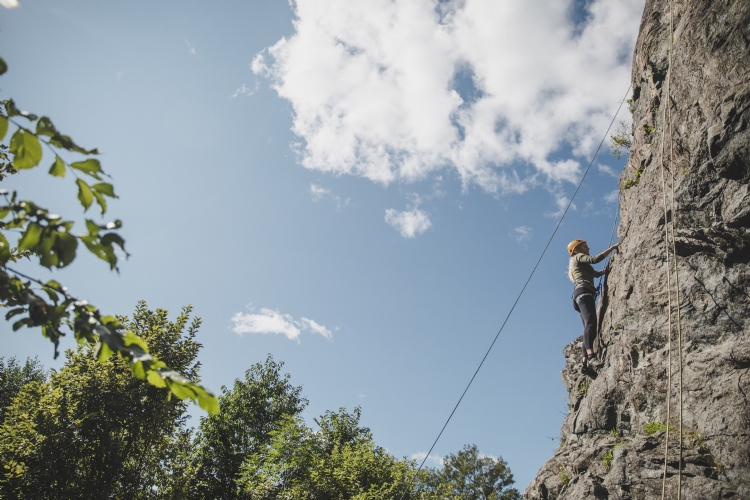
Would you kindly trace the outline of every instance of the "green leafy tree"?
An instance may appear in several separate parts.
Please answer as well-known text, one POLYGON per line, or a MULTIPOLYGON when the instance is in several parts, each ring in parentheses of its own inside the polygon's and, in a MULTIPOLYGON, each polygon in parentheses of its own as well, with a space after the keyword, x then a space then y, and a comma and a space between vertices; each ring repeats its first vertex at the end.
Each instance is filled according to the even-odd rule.
MULTIPOLYGON (((117 270, 118 252, 125 252, 125 242, 117 231, 122 225, 119 220, 101 224, 91 219, 85 219, 86 232, 74 233, 75 222, 67 220, 17 193, 0 188, 0 204, 0 306, 10 308, 5 319, 15 318, 12 329, 17 330, 23 327, 40 327, 42 334, 53 342, 57 358, 60 339, 70 329, 78 341, 97 345, 96 356, 102 362, 114 353, 127 362, 132 373, 157 387, 165 387, 178 397, 191 399, 210 412, 217 409, 217 400, 210 391, 184 377, 150 352, 145 342, 122 324, 115 316, 101 314, 96 306, 77 299, 55 280, 42 281, 18 272, 10 266, 22 258, 37 258, 40 265, 48 269, 68 267, 74 260, 80 243, 90 252, 107 263, 111 269, 117 270)), ((50 119, 20 110, 11 98, 0 102, 0 183, 8 176, 40 166, 45 148, 52 156, 49 175, 62 178, 69 172, 75 180, 78 199, 85 212, 96 202, 103 217, 107 209, 107 199, 117 198, 114 189, 96 156, 99 151, 81 147, 55 127, 50 119), (10 127, 16 128, 8 143, 4 142, 10 127), (77 161, 67 161, 70 156, 81 158, 77 161)), ((0 58, 0 75, 7 71, 7 64, 0 58)))
MULTIPOLYGON (((141 499, 146 498, 185 498, 195 475, 191 457, 191 434, 185 427, 187 404, 178 398, 168 398, 166 389, 158 388, 132 376, 126 362, 115 355, 99 363, 92 355, 93 346, 84 345, 66 352, 66 364, 57 372, 53 372, 47 382, 35 381, 23 386, 7 410, 6 417, 0 429, 0 462, 5 466, 0 472, 0 498, 86 499, 95 498, 141 499)), ((190 320, 191 307, 186 307, 173 323, 169 321, 165 310, 150 311, 142 301, 131 318, 117 318, 121 323, 149 343, 153 352, 194 381, 198 379, 198 365, 196 358, 200 345, 195 339, 200 319, 190 320)))
POLYGON ((257 363, 245 372, 244 380, 235 380, 232 390, 222 386, 222 393, 219 397, 219 412, 201 419, 199 435, 197 439, 198 497, 208 499, 231 499, 240 498, 240 490, 237 480, 241 466, 247 457, 266 447, 271 439, 271 434, 287 418, 298 414, 307 406, 307 400, 301 396, 301 388, 291 385, 289 373, 282 375, 283 362, 275 362, 270 354, 264 363, 257 363))
POLYGON ((6 362, 4 358, 0 357, 0 425, 4 421, 5 415, 5 410, 11 403, 22 387, 28 383, 33 382, 43 382, 47 379, 43 368, 37 359, 27 359, 23 367, 19 364, 16 358, 12 357, 6 362))
POLYGON ((338 412, 328 412, 314 422, 319 426, 318 432, 308 428, 299 416, 289 416, 278 429, 272 432, 272 440, 262 449, 248 458, 243 465, 240 482, 247 498, 263 500, 279 499, 292 500, 376 500, 416 498, 414 489, 409 486, 416 472, 415 464, 411 461, 397 459, 375 444, 370 430, 359 425, 361 410, 357 407, 352 414, 341 408, 338 412))
POLYGON ((507 464, 501 457, 496 459, 489 456, 482 456, 476 445, 466 445, 462 450, 455 454, 450 454, 444 459, 443 468, 439 470, 431 470, 428 475, 426 486, 425 500, 449 499, 454 500, 520 500, 521 496, 517 489, 511 487, 514 483, 513 476, 507 464))

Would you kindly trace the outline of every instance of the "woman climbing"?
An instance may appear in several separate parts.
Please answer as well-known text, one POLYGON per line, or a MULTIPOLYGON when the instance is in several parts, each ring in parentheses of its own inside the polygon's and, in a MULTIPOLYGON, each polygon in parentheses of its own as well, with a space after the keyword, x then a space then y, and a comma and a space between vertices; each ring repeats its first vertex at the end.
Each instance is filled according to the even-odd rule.
POLYGON ((594 352, 594 343, 597 332, 597 321, 595 303, 595 299, 597 292, 593 278, 601 276, 608 272, 608 267, 600 272, 593 269, 592 265, 601 262, 612 252, 618 249, 619 243, 615 244, 598 255, 590 256, 590 250, 585 240, 574 240, 567 247, 570 257, 568 275, 570 279, 574 283, 573 302, 574 308, 580 313, 584 328, 582 349, 583 353, 583 369, 590 368, 597 369, 601 367, 602 363, 598 358, 598 353, 594 352))

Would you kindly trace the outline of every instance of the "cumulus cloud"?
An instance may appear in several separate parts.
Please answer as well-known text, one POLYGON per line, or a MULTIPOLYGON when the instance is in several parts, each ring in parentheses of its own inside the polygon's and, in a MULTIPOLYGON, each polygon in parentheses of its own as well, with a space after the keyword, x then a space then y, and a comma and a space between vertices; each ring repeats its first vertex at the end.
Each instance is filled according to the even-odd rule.
POLYGON ((299 337, 302 331, 308 331, 319 334, 328 339, 332 339, 332 331, 324 326, 319 324, 313 320, 302 317, 299 321, 288 314, 283 314, 276 310, 265 308, 261 308, 259 312, 242 313, 242 312, 235 314, 231 320, 233 324, 232 331, 240 335, 245 333, 258 334, 281 334, 292 340, 299 342, 299 337))
POLYGON ((405 238, 413 238, 417 235, 423 233, 429 229, 432 224, 427 214, 418 208, 413 208, 415 209, 399 212, 394 209, 387 209, 385 215, 385 221, 390 225, 400 232, 401 236, 405 238))
POLYGON ((644 0, 592 0, 587 3, 588 14, 583 23, 571 19, 572 0, 486 2, 482 0, 421 0, 352 2, 348 0, 295 0, 294 33, 254 56, 251 70, 270 79, 277 93, 292 104, 294 133, 302 139, 298 150, 302 166, 323 172, 358 175, 382 184, 417 181, 447 168, 457 173, 465 188, 475 184, 488 192, 521 192, 537 182, 557 183, 579 179, 581 167, 576 159, 559 160, 559 152, 569 148, 578 160, 594 150, 629 79, 633 48, 644 0))
MULTIPOLYGON (((431 463, 433 467, 442 467, 444 463, 444 459, 436 454, 431 454, 427 460, 427 464, 431 463)), ((421 464, 427 455, 427 452, 418 452, 411 455, 411 459, 416 461, 421 464)))
POLYGON ((522 226, 515 228, 515 232, 514 237, 518 243, 527 242, 531 240, 533 233, 533 229, 529 227, 525 226, 522 226))

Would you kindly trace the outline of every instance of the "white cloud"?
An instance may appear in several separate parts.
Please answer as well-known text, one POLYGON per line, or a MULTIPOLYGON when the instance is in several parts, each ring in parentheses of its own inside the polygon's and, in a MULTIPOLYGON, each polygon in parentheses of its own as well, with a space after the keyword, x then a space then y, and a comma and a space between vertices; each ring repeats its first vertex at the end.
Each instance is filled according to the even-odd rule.
MULTIPOLYGON (((442 467, 444 463, 444 459, 436 454, 431 454, 427 460, 428 467, 431 462, 433 467, 442 467)), ((417 461, 420 465, 427 455, 427 452, 418 452, 413 454, 412 454, 410 458, 417 461)))
POLYGON ((252 88, 243 83, 241 87, 237 89, 231 97, 231 98, 235 98, 241 95, 245 95, 249 97, 255 94, 259 88, 260 84, 257 80, 255 84, 252 88))
POLYGON ((619 200, 619 191, 620 190, 616 189, 607 194, 604 198, 605 201, 609 203, 617 203, 619 200))
POLYGON ((261 308, 258 314, 252 311, 249 313, 237 313, 231 318, 234 325, 231 329, 238 334, 248 333, 255 334, 281 334, 292 340, 299 342, 299 338, 301 331, 305 330, 317 333, 328 339, 332 338, 332 331, 324 326, 310 319, 304 317, 299 320, 295 320, 290 314, 283 314, 276 310, 265 308, 261 308))
POLYGON ((310 191, 311 197, 314 202, 320 201, 324 199, 329 199, 336 204, 337 209, 348 206, 351 200, 348 197, 346 200, 342 200, 341 197, 333 193, 330 189, 319 186, 315 184, 310 184, 310 191))
POLYGON ((188 47, 189 51, 189 53, 193 55, 198 56, 197 49, 196 51, 196 46, 190 42, 189 42, 186 38, 185 43, 188 47))
POLYGON ((631 58, 644 0, 591 0, 586 25, 576 26, 570 18, 572 0, 486 2, 482 0, 447 1, 419 0, 353 2, 349 0, 295 0, 295 32, 254 57, 251 70, 272 80, 275 91, 291 103, 294 115, 293 130, 303 141, 298 149, 303 167, 331 173, 359 175, 385 185, 395 181, 411 182, 445 169, 454 169, 466 187, 474 184, 489 192, 523 191, 536 182, 574 182, 580 175, 579 161, 552 159, 565 147, 579 159, 594 151, 630 77, 631 58))
POLYGON ((430 228, 432 224, 427 214, 418 208, 413 208, 415 209, 399 212, 394 209, 386 209, 385 221, 400 232, 401 236, 405 238, 413 238, 417 235, 423 233, 430 228))
POLYGON ((522 226, 515 228, 515 233, 514 237, 518 243, 527 242, 531 240, 533 233, 533 229, 529 227, 525 226, 522 226))
POLYGON ((548 212, 544 214, 548 217, 555 218, 561 217, 567 208, 569 203, 570 203, 570 210, 576 210, 577 208, 576 204, 571 202, 570 198, 558 194, 555 198, 555 204, 557 207, 557 211, 553 212, 548 212))
POLYGON ((600 164, 598 164, 597 167, 599 171, 614 178, 619 178, 619 174, 611 167, 606 165, 600 164))

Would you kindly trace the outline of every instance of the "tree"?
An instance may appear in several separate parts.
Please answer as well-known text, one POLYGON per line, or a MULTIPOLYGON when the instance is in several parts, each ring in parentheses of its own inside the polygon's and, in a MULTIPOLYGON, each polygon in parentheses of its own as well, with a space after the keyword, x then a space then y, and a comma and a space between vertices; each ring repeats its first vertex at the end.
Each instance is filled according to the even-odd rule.
POLYGON ((264 363, 257 363, 245 372, 245 380, 235 380, 232 390, 222 387, 222 393, 219 397, 219 412, 201 419, 199 434, 197 438, 198 497, 208 499, 231 499, 240 498, 240 491, 237 481, 241 466, 246 458, 269 444, 272 434, 286 418, 299 414, 307 404, 307 400, 301 396, 301 387, 291 386, 289 374, 281 375, 282 362, 276 363, 270 354, 264 363))
POLYGON ((463 449, 455 454, 450 454, 445 458, 442 470, 431 470, 428 475, 425 499, 484 500, 520 500, 521 496, 517 489, 511 487, 514 483, 512 474, 507 464, 501 457, 496 459, 489 456, 481 456, 476 445, 465 445, 463 449))
POLYGON ((46 379, 46 375, 41 365, 37 359, 27 359, 23 367, 21 367, 16 358, 12 357, 5 364, 5 359, 0 356, 0 425, 4 421, 5 415, 5 410, 11 403, 16 395, 25 384, 32 382, 44 382, 46 379))
POLYGON ((320 429, 316 432, 307 427, 299 416, 289 416, 278 429, 272 432, 272 439, 267 445, 248 458, 243 465, 240 482, 247 498, 262 500, 280 499, 297 500, 378 500, 415 498, 412 491, 406 491, 416 471, 413 461, 397 459, 375 444, 369 429, 358 426, 362 411, 357 407, 352 414, 342 408, 337 412, 328 412, 315 421, 320 429))
MULTIPOLYGON (((110 269, 117 270, 118 251, 124 252, 125 240, 116 232, 123 224, 118 220, 102 224, 86 218, 86 233, 73 233, 75 223, 49 211, 31 200, 21 198, 16 191, 0 190, 6 204, 0 204, 0 306, 10 308, 6 320, 18 316, 13 325, 14 331, 24 327, 40 327, 43 335, 53 342, 57 358, 59 342, 66 329, 71 330, 78 341, 98 345, 94 355, 101 361, 115 354, 127 361, 132 374, 157 387, 165 387, 181 399, 190 398, 209 412, 216 410, 217 400, 211 392, 186 378, 150 353, 146 343, 113 316, 101 314, 98 308, 88 302, 78 300, 55 280, 44 282, 19 272, 8 266, 23 258, 38 258, 40 265, 48 269, 66 267, 73 262, 80 242, 93 254, 109 264, 110 269), (18 234, 15 247, 8 241, 18 234)), ((96 202, 103 216, 107 209, 107 198, 116 198, 113 184, 104 181, 107 176, 97 158, 98 150, 81 148, 68 136, 57 130, 50 119, 20 110, 12 99, 0 101, 0 141, 4 140, 10 125, 16 127, 8 144, 0 142, 0 181, 21 171, 39 166, 43 156, 43 145, 54 157, 48 174, 62 178, 69 172, 75 177, 79 200, 85 212, 96 202), (69 162, 65 159, 72 155, 80 155, 84 159, 69 162)), ((7 63, 0 57, 0 76, 7 71, 7 63)))
MULTIPOLYGON (((34 381, 23 386, 8 408, 5 421, 0 428, 0 462, 6 466, 0 481, 0 498, 84 499, 97 498, 139 499, 144 498, 184 498, 195 472, 190 462, 191 434, 185 428, 187 404, 178 398, 167 398, 168 392, 131 376, 127 363, 118 356, 99 362, 92 356, 93 346, 86 345, 65 352, 67 360, 59 372, 53 372, 48 381, 34 381)), ((131 318, 117 318, 121 323, 149 343, 153 352, 194 381, 198 380, 198 365, 196 358, 200 345, 195 339, 200 319, 189 320, 190 307, 185 307, 174 322, 170 322, 166 310, 150 311, 144 302, 140 302, 131 318)))

